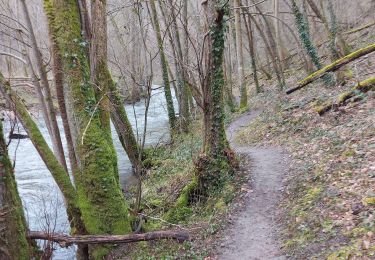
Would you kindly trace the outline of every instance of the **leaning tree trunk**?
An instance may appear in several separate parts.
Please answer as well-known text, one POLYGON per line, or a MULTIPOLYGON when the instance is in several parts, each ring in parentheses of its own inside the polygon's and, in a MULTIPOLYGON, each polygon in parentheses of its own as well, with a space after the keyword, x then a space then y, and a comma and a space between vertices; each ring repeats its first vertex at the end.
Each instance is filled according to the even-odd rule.
POLYGON ((172 136, 176 131, 176 119, 170 85, 168 73, 168 69, 166 56, 164 50, 163 43, 163 39, 161 33, 160 26, 156 9, 155 0, 151 0, 150 3, 151 10, 154 29, 156 34, 157 41, 159 49, 159 53, 162 72, 163 76, 163 80, 165 96, 167 104, 167 109, 169 121, 170 128, 172 136))
MULTIPOLYGON (((277 68, 277 76, 279 84, 279 88, 282 90, 285 86, 285 80, 282 67, 281 62, 277 48, 276 42, 274 36, 272 32, 272 25, 264 14, 261 9, 258 5, 255 5, 256 10, 259 12, 262 17, 264 21, 265 30, 269 40, 269 42, 271 49, 270 48, 271 53, 270 53, 275 59, 275 65, 277 68)), ((254 0, 251 1, 254 3, 254 0)))
POLYGON ((50 134, 54 151, 58 160, 65 170, 67 170, 67 166, 63 148, 62 142, 54 108, 51 94, 50 85, 48 81, 46 68, 44 64, 43 65, 42 55, 38 47, 31 20, 26 4, 25 0, 21 0, 21 3, 26 20, 27 27, 29 31, 29 36, 31 41, 33 52, 34 58, 36 62, 36 67, 38 71, 41 80, 41 84, 43 88, 44 96, 46 103, 48 118, 49 119, 46 124, 50 123, 50 134))
MULTIPOLYGON (((2 123, 0 120, 0 231, 0 259, 21 260, 25 260, 32 259, 32 249, 27 240, 26 236, 27 230, 27 226, 20 197, 18 193, 14 174, 11 163, 8 156, 7 148, 3 133, 2 123)), ((1 75, 0 73, 0 80, 2 80, 1 75)))
MULTIPOLYGON (((52 30, 51 33, 57 41, 62 60, 66 84, 69 86, 70 102, 75 120, 74 125, 78 135, 75 140, 76 152, 80 172, 75 178, 80 207, 85 225, 89 234, 122 234, 130 232, 130 226, 128 218, 128 208, 122 194, 118 180, 117 157, 114 151, 112 140, 109 141, 108 128, 102 128, 102 120, 98 111, 99 102, 96 98, 94 89, 90 81, 90 73, 86 44, 81 35, 79 11, 75 0, 45 0, 45 7, 52 30)), ((100 259, 108 253, 109 248, 102 247, 91 250, 90 257, 100 259)))
POLYGON ((11 109, 13 110, 23 126, 34 146, 56 182, 65 200, 67 209, 67 214, 72 228, 79 233, 85 233, 85 229, 81 219, 81 213, 78 204, 78 199, 76 191, 70 180, 69 175, 57 160, 41 133, 38 127, 31 117, 25 105, 22 100, 10 87, 9 83, 3 80, 0 73, 0 91, 7 101, 11 109))

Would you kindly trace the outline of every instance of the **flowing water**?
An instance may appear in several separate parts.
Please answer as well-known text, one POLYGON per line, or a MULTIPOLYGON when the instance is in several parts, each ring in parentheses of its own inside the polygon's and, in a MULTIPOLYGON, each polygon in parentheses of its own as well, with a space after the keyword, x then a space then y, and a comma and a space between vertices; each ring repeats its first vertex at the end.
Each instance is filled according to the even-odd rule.
MULTIPOLYGON (((25 210, 26 217, 29 224, 30 230, 69 233, 69 225, 62 196, 53 178, 29 139, 24 139, 20 140, 12 140, 9 149, 9 155, 15 162, 15 173, 19 191, 25 210)), ((165 102, 164 93, 159 91, 152 94, 147 120, 147 124, 146 145, 154 145, 169 140, 168 119, 165 102)), ((131 182, 131 165, 117 137, 117 135, 112 125, 112 133, 115 147, 117 151, 120 176, 120 181, 123 187, 126 187, 127 183, 131 182)), ((135 132, 142 136, 143 132, 145 111, 145 103, 143 100, 133 105, 125 105, 127 114, 135 132)), ((54 253, 53 259, 60 260, 75 259, 75 248, 71 247, 66 249, 58 248, 54 253)), ((36 115, 37 122, 42 133, 50 144, 48 136, 48 131, 41 118, 36 115)), ((4 126, 4 133, 8 133, 11 125, 5 119, 4 126)), ((24 133, 21 125, 15 132, 24 133)), ((57 119, 61 130, 62 128, 61 118, 57 119)), ((66 151, 66 141, 63 137, 63 143, 66 151)), ((39 246, 43 246, 42 241, 39 246)), ((60 133, 64 136, 63 132, 60 133)))

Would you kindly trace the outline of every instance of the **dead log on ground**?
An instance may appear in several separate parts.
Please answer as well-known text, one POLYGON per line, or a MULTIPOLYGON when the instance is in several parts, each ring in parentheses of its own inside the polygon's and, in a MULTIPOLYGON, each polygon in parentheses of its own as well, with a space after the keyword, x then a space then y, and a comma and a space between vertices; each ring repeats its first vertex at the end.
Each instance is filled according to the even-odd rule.
POLYGON ((327 112, 334 108, 339 107, 345 104, 347 100, 348 100, 357 96, 360 100, 362 98, 358 97, 358 93, 365 93, 369 91, 375 91, 375 77, 372 77, 368 79, 359 83, 354 87, 350 90, 345 92, 340 95, 339 96, 336 101, 332 102, 327 102, 322 105, 318 106, 315 107, 315 109, 318 113, 321 116, 327 112))
POLYGON ((29 231, 27 237, 30 239, 36 239, 52 241, 58 243, 62 247, 67 247, 73 244, 114 244, 131 243, 135 242, 155 240, 166 239, 171 239, 176 240, 180 243, 185 241, 189 239, 189 234, 185 231, 176 230, 174 231, 159 231, 151 232, 140 234, 116 235, 80 235, 72 236, 60 233, 48 233, 36 231, 29 231))
POLYGON ((343 66, 359 58, 375 51, 375 43, 372 44, 364 48, 358 50, 342 58, 337 60, 334 62, 315 72, 299 82, 297 86, 289 89, 286 92, 286 94, 290 94, 306 86, 316 80, 324 76, 326 73, 335 71, 342 67, 343 66))

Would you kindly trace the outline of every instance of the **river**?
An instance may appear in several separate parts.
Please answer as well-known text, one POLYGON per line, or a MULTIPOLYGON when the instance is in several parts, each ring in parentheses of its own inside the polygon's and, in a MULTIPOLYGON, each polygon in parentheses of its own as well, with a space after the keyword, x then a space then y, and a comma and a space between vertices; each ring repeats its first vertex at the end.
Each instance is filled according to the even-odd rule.
MULTIPOLYGON (((9 149, 9 154, 11 159, 15 160, 15 174, 19 193, 22 200, 30 230, 69 233, 70 229, 62 196, 53 178, 47 169, 32 143, 29 139, 23 139, 21 140, 12 140, 9 149)), ((169 140, 168 121, 164 93, 159 90, 153 93, 150 104, 147 121, 147 126, 146 145, 154 145, 169 140)), ((120 182, 124 188, 131 178, 131 165, 117 137, 117 135, 112 125, 112 132, 114 143, 118 156, 118 161, 120 176, 120 182)), ((143 132, 145 109, 144 99, 132 105, 125 105, 128 116, 135 132, 137 132, 137 126, 140 136, 143 132)), ((75 259, 75 247, 61 248, 58 247, 54 253, 53 260, 66 260, 75 259)), ((41 117, 36 116, 39 128, 51 147, 51 143, 48 136, 48 132, 41 117)), ((10 124, 5 118, 4 127, 4 134, 9 133, 10 124)), ((66 152, 66 141, 62 130, 63 144, 66 152)), ((14 132, 25 133, 20 124, 19 129, 14 132)), ((58 121, 61 131, 63 125, 59 116, 58 121)), ((43 241, 39 241, 39 245, 43 247, 43 241)))

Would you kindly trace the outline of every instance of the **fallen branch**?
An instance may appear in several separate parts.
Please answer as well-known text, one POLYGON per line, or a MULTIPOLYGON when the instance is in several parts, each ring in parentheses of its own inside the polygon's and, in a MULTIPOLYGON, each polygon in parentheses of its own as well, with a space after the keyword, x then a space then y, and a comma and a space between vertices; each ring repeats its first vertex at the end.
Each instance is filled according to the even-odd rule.
POLYGON ((372 77, 368 79, 359 83, 354 87, 350 90, 343 93, 339 95, 336 101, 331 102, 331 101, 327 102, 322 105, 315 107, 315 109, 318 113, 321 116, 327 112, 334 108, 339 107, 345 104, 347 100, 356 97, 356 96, 360 98, 357 93, 365 93, 371 90, 375 92, 375 77, 372 77))
POLYGON ((342 58, 337 60, 334 62, 315 72, 299 82, 297 86, 289 89, 286 92, 286 94, 290 94, 306 86, 316 80, 324 76, 326 73, 335 71, 342 67, 343 66, 357 59, 370 53, 375 51, 375 43, 363 48, 358 50, 342 58))
POLYGON ((375 25, 375 22, 373 22, 368 24, 367 24, 361 27, 352 29, 352 30, 345 32, 343 33, 346 35, 352 34, 363 30, 373 26, 375 25))
POLYGON ((29 231, 27 237, 30 239, 38 239, 51 241, 56 242, 62 247, 67 247, 73 244, 112 244, 131 243, 135 242, 155 240, 166 239, 172 239, 176 240, 181 243, 189 239, 189 234, 185 231, 181 231, 177 230, 175 231, 159 231, 151 232, 140 234, 116 235, 80 235, 72 236, 60 233, 48 233, 36 231, 29 231))

